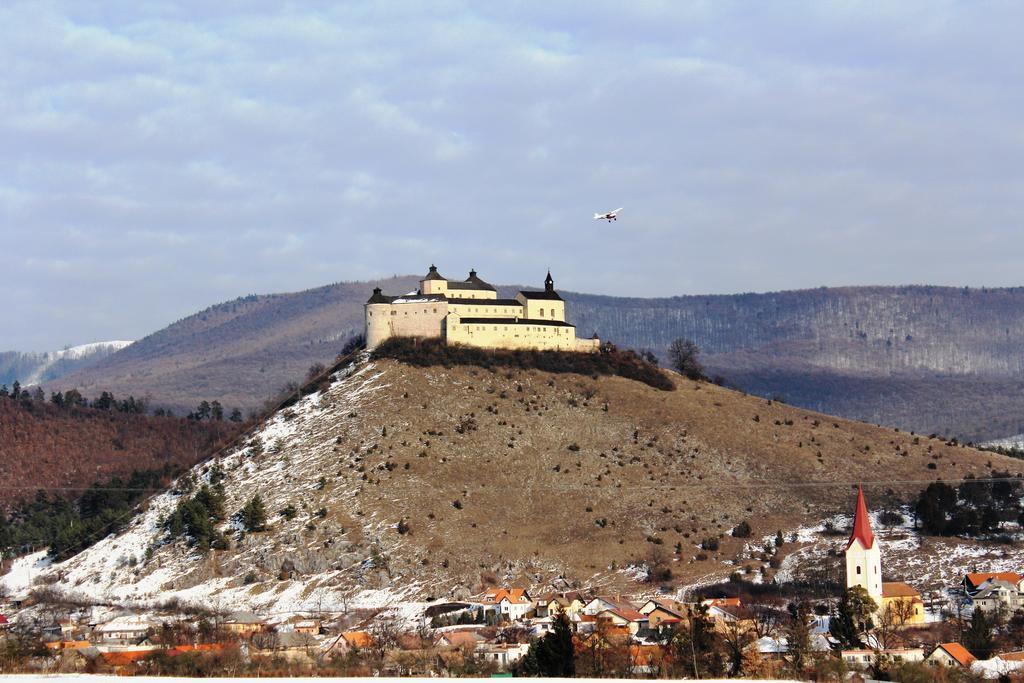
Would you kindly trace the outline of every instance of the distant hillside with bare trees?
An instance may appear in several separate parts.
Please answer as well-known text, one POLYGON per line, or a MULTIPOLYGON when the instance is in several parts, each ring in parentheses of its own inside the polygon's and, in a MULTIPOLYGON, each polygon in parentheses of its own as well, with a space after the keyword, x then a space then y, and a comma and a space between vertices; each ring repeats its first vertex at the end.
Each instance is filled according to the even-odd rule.
MULTIPOLYGON (((584 337, 594 333, 621 346, 650 351, 666 363, 668 345, 676 339, 692 339, 701 350, 700 360, 710 376, 721 375, 728 384, 760 395, 777 397, 799 406, 924 433, 939 433, 973 441, 1024 432, 1024 288, 986 289, 910 286, 832 288, 760 294, 630 298, 564 292, 570 317, 584 337)), ((415 289, 417 277, 407 276, 380 281, 339 283, 302 292, 245 297, 211 307, 155 333, 93 365, 56 381, 63 387, 74 386, 91 395, 107 388, 119 394, 147 395, 153 403, 188 409, 202 399, 217 399, 223 404, 254 408, 316 363, 329 363, 348 339, 362 329, 362 306, 375 285, 393 293, 415 289)), ((500 287, 499 296, 510 295, 517 287, 500 287)))

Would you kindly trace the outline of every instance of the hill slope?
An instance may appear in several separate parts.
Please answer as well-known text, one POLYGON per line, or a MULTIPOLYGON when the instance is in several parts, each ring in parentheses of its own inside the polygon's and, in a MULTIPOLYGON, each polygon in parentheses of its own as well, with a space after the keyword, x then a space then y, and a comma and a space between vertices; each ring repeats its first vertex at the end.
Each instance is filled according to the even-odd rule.
POLYGON ((42 580, 63 591, 102 600, 165 600, 173 597, 225 607, 333 609, 360 591, 383 591, 372 596, 457 596, 491 582, 511 581, 538 587, 564 581, 599 588, 631 588, 644 562, 663 563, 677 542, 682 548, 680 561, 668 563, 677 581, 690 582, 728 575, 746 543, 727 534, 736 523, 749 521, 755 537, 808 524, 849 508, 854 482, 864 482, 873 501, 912 496, 928 481, 1006 470, 1021 474, 1023 462, 894 431, 827 417, 714 386, 676 378, 676 391, 660 391, 628 379, 475 367, 413 368, 388 359, 350 365, 336 373, 329 384, 277 413, 218 460, 194 469, 199 484, 222 477, 228 515, 259 493, 270 515, 266 532, 239 534, 236 522, 222 523, 231 549, 202 554, 180 539, 170 539, 163 524, 187 495, 170 491, 154 498, 126 532, 44 572, 42 580), (721 545, 702 560, 698 543, 713 536, 721 545))
MULTIPOLYGON (((663 356, 668 344, 678 336, 695 339, 711 372, 723 374, 731 384, 765 396, 779 395, 794 404, 848 417, 927 433, 938 432, 976 441, 1024 432, 1024 289, 973 290, 937 287, 860 287, 759 294, 635 299, 564 292, 569 315, 585 336, 596 330, 603 338, 630 348, 651 349, 663 356)), ((315 363, 329 363, 349 336, 362 330, 362 306, 374 285, 393 293, 414 289, 416 278, 411 276, 375 282, 342 283, 298 293, 248 297, 216 306, 171 325, 95 365, 62 380, 92 395, 106 388, 120 394, 151 395, 156 402, 190 410, 202 399, 253 408, 315 363)), ((517 288, 500 287, 503 297, 517 288)))

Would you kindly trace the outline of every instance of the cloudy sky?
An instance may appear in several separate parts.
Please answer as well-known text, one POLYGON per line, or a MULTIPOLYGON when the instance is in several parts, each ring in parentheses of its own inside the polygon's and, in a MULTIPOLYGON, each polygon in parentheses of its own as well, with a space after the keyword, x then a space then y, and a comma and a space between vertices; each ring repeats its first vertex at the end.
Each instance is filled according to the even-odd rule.
POLYGON ((921 283, 1000 286, 1024 284, 1021 212, 1024 196, 1024 12, 1018 2, 693 2, 354 3, 31 1, 0 5, 0 249, 2 268, 0 349, 41 350, 107 338, 135 339, 210 304, 245 294, 298 290, 331 282, 422 271, 434 261, 451 277, 474 267, 495 283, 538 283, 549 266, 562 289, 638 296, 773 290, 831 285, 921 283), (626 206, 618 224, 596 223, 592 213, 626 206))

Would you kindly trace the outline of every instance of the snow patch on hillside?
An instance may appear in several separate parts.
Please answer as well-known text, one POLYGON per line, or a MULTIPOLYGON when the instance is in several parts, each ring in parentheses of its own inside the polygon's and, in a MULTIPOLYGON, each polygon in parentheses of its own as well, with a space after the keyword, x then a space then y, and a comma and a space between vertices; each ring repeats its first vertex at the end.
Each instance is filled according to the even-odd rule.
POLYGON ((984 447, 993 448, 1011 448, 1024 449, 1024 433, 988 441, 980 445, 984 447))
POLYGON ((66 348, 58 351, 48 352, 41 355, 39 363, 25 379, 22 383, 27 386, 38 384, 50 368, 58 362, 63 360, 74 361, 81 361, 97 355, 109 355, 125 348, 134 342, 121 339, 112 341, 94 342, 66 348))
MULTIPOLYGON (((184 540, 169 540, 162 524, 185 496, 174 489, 148 499, 144 509, 122 533, 103 539, 79 555, 53 566, 41 566, 36 555, 21 559, 5 580, 27 589, 30 578, 75 598, 140 607, 157 605, 172 599, 187 604, 228 611, 243 608, 266 613, 301 611, 340 612, 355 609, 383 611, 402 621, 412 619, 419 608, 406 603, 425 587, 414 581, 403 581, 400 588, 372 588, 360 585, 362 576, 376 570, 368 557, 344 567, 330 566, 286 578, 255 581, 244 580, 241 568, 271 561, 280 566, 281 558, 302 556, 310 548, 303 534, 312 522, 302 514, 289 521, 277 513, 300 495, 316 493, 321 473, 338 462, 339 456, 334 450, 336 429, 358 429, 357 413, 386 385, 374 363, 351 365, 335 374, 326 390, 310 393, 240 438, 232 449, 215 461, 224 472, 227 516, 238 510, 253 493, 259 493, 270 515, 274 533, 251 534, 245 539, 234 539, 231 554, 203 553, 188 547, 184 540), (221 562, 231 562, 234 569, 221 567, 221 562)), ((390 523, 366 518, 360 531, 371 539, 383 533, 390 523)), ((200 485, 209 482, 212 461, 195 466, 190 473, 200 485)), ((220 526, 232 538, 237 530, 230 519, 220 526)), ((334 490, 331 495, 343 500, 354 491, 334 490)))

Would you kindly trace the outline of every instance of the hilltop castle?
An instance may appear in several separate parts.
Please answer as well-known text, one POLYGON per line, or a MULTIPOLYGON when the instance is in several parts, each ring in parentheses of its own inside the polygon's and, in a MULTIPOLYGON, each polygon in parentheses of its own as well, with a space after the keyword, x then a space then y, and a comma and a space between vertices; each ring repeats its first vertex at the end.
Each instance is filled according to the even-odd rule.
POLYGON ((591 352, 599 350, 599 339, 578 339, 574 325, 565 321, 565 303, 554 288, 554 282, 549 271, 545 280, 543 291, 520 291, 514 299, 499 299, 495 287, 479 278, 473 269, 465 281, 447 280, 431 265, 418 290, 408 294, 394 297, 385 295, 376 287, 365 306, 365 332, 367 348, 372 349, 391 336, 443 338, 447 343, 490 348, 556 350, 591 352))

